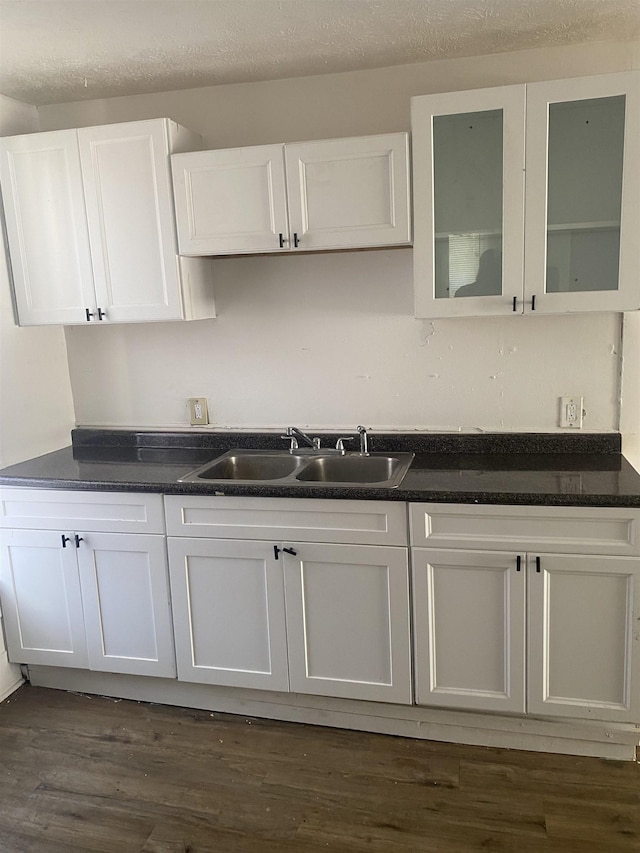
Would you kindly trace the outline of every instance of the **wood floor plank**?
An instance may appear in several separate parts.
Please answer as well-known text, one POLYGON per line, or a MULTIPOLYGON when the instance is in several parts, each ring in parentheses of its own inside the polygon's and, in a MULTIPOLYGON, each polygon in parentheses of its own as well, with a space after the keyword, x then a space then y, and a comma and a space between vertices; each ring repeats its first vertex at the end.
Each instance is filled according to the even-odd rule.
POLYGON ((637 764, 456 745, 270 721, 26 687, 0 705, 0 853, 327 853, 474 853, 614 853, 640 850, 640 769, 637 764))

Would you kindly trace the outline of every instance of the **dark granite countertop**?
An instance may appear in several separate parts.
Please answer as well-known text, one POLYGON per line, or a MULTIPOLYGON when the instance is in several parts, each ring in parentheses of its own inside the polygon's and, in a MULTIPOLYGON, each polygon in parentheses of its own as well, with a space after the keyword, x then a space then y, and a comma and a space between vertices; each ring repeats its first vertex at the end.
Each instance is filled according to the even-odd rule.
MULTIPOLYGON (((640 507, 640 476, 621 454, 619 434, 439 434, 417 433, 370 435, 371 451, 414 451, 414 462, 400 486, 392 489, 355 486, 241 484, 230 481, 177 482, 186 474, 231 448, 282 449, 283 443, 276 433, 138 432, 81 429, 72 431, 72 446, 0 470, 0 484, 25 487, 148 492, 171 494, 220 494, 241 496, 364 499, 496 504, 640 507)), ((336 435, 325 435, 323 445, 334 446, 336 435)))

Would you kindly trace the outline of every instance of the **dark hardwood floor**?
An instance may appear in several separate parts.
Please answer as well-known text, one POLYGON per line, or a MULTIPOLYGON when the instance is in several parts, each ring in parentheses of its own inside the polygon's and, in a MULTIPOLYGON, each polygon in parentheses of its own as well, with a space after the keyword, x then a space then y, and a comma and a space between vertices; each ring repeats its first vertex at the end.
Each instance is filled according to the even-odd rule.
POLYGON ((0 706, 0 850, 4 853, 130 853, 272 853, 283 851, 350 853, 358 851, 397 853, 489 851, 592 853, 640 850, 640 765, 632 763, 453 745, 269 721, 60 692, 25 686, 0 706))

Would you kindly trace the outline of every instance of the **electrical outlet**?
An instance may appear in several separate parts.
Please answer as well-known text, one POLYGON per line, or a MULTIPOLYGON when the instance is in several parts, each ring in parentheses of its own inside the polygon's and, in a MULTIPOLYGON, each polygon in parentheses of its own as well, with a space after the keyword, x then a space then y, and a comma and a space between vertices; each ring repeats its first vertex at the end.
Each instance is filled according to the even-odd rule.
POLYGON ((209 423, 207 402, 207 398, 189 398, 188 400, 190 416, 190 421, 191 425, 206 425, 209 423))
POLYGON ((560 398, 560 407, 559 426, 562 428, 572 428, 581 429, 583 418, 583 397, 576 397, 568 396, 560 398))

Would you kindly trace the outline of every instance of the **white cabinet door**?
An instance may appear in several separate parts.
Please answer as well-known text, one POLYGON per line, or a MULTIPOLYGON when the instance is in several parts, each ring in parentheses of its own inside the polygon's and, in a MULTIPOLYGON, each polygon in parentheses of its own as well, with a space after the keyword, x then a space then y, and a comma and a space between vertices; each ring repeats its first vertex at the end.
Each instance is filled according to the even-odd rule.
POLYGON ((0 173, 6 225, 17 308, 21 325, 36 325, 87 322, 86 311, 95 309, 95 297, 85 209, 81 169, 75 129, 10 137, 0 140, 0 173))
POLYGON ((4 530, 2 534, 2 551, 0 559, 0 596, 7 637, 7 646, 10 660, 18 663, 87 668, 88 662, 82 603, 75 545, 70 533, 63 542, 61 533, 50 531, 4 530))
POLYGON ((77 553, 80 576, 90 670, 165 677, 176 677, 165 539, 163 535, 151 535, 82 532, 77 553))
POLYGON ((201 151, 173 155, 172 160, 179 248, 183 255, 208 255, 273 252, 288 246, 289 231, 287 215, 283 149, 281 144, 241 148, 201 151))
POLYGON ((408 154, 408 134, 399 133, 367 137, 204 151, 173 155, 172 160, 180 252, 186 255, 209 255, 339 249, 387 245, 408 245, 411 240, 408 154))
POLYGON ((639 722, 640 713, 640 559, 633 557, 574 556, 551 554, 529 557, 529 712, 549 716, 591 718, 601 720, 639 722))
POLYGON ((403 133, 374 136, 327 140, 285 145, 285 154, 291 238, 291 247, 310 250, 334 249, 406 244, 411 243, 408 155, 408 135, 403 133))
POLYGON ((178 672, 179 679, 183 681, 282 691, 288 691, 287 654, 282 563, 274 559, 273 545, 267 542, 180 538, 169 537, 168 542, 171 586, 178 672))
POLYGON ((417 704, 473 710, 524 713, 525 707, 525 557, 497 552, 444 550, 413 548, 412 553, 416 697, 417 704))
POLYGON ((622 311, 640 308, 640 88, 640 71, 527 85, 526 221, 525 288, 528 311, 535 296, 535 311, 546 313, 577 311, 622 311))
POLYGON ((286 601, 290 681, 291 692, 409 704, 412 703, 408 565, 406 549, 395 547, 295 543, 284 545, 296 554, 284 553, 286 601))
POLYGON ((77 133, 84 180, 87 216, 95 279, 96 301, 108 321, 172 320, 182 317, 179 274, 172 198, 167 120, 151 120, 78 129, 77 133))
POLYGON ((523 278, 525 86, 511 86, 411 98, 414 219, 414 267, 415 313, 418 318, 489 315, 522 312, 523 278))

